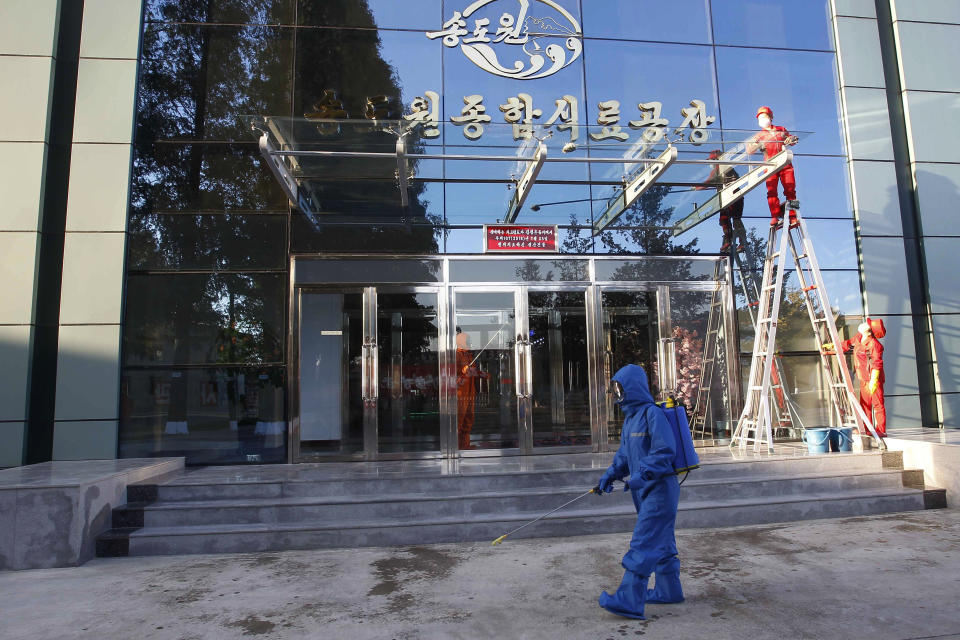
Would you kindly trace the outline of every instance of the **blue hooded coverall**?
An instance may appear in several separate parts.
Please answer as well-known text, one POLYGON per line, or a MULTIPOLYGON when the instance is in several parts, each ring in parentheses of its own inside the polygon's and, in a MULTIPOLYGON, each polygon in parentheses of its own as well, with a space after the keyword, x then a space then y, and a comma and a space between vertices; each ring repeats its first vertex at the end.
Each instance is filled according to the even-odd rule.
POLYGON ((621 560, 625 571, 622 583, 614 595, 603 592, 598 601, 601 607, 622 616, 643 620, 644 602, 670 603, 684 601, 679 576, 680 565, 674 532, 680 489, 673 465, 678 443, 661 409, 656 406, 650 392, 646 374, 641 366, 630 364, 620 369, 612 378, 623 387, 622 408, 625 414, 620 446, 610 466, 600 479, 599 488, 610 493, 614 480, 625 479, 632 496, 638 515, 629 550, 621 560), (656 573, 655 589, 646 590, 650 573, 656 573))

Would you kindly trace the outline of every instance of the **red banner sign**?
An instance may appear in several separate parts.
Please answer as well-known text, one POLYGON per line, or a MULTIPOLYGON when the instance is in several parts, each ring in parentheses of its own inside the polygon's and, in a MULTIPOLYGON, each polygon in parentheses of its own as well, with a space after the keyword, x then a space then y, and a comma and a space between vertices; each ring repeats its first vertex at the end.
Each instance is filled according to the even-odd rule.
POLYGON ((554 225, 518 225, 505 224, 501 225, 484 225, 484 252, 499 252, 512 253, 535 252, 558 252, 558 227, 554 225))

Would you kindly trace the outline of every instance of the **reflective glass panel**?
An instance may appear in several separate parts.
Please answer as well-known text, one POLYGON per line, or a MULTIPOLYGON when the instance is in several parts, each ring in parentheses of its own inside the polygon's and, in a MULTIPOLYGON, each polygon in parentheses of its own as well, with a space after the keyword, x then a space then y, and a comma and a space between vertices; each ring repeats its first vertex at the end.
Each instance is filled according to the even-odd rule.
POLYGON ((243 127, 239 116, 246 113, 289 114, 291 109, 293 30, 288 28, 179 25, 163 25, 153 22, 144 29, 138 96, 138 135, 139 139, 224 140, 247 140, 250 134, 243 127))
MULTIPOLYGON (((297 21, 299 25, 325 27, 338 26, 387 29, 415 29, 425 31, 438 31, 445 20, 441 11, 442 0, 297 0, 297 21)), ((425 39, 425 34, 419 34, 425 39)))
POLYGON ((584 281, 589 279, 587 260, 516 259, 518 260, 450 260, 450 282, 501 282, 584 281))
MULTIPOLYGON (((590 188, 586 185, 565 185, 536 183, 515 219, 518 224, 568 224, 573 216, 580 220, 588 220, 590 215, 590 188)), ((453 183, 446 186, 448 202, 447 211, 448 224, 492 224, 505 218, 511 201, 515 193, 506 183, 475 183, 453 183)))
POLYGON ((128 268, 132 270, 188 270, 205 269, 228 270, 253 269, 284 269, 286 265, 286 241, 287 215, 252 214, 242 215, 233 214, 203 215, 176 214, 164 215, 131 216, 128 226, 128 268))
POLYGON ((361 367, 363 336, 362 293, 304 293, 300 300, 300 334, 299 338, 300 360, 299 402, 300 412, 300 452, 302 457, 323 454, 352 454, 363 450, 363 403, 361 387, 361 367))
MULTIPOLYGON (((349 118, 364 121, 368 98, 383 97, 384 101, 375 103, 381 119, 398 119, 416 96, 424 96, 426 91, 443 92, 440 56, 434 45, 423 33, 332 29, 299 29, 297 33, 295 75, 294 115, 301 117, 316 113, 318 117, 341 118, 345 115, 333 115, 333 111, 342 109, 349 118)), ((245 113, 279 115, 283 112, 266 112, 253 110, 245 113)))
POLYGON ((360 222, 339 216, 308 216, 295 212, 291 217, 291 253, 375 253, 398 254, 438 254, 442 239, 442 229, 423 222, 406 222, 396 219, 385 221, 377 219, 360 222))
POLYGON ((253 3, 248 0, 218 0, 214 2, 185 2, 181 0, 146 0, 144 12, 145 21, 150 22, 218 23, 241 24, 293 24, 296 0, 261 0, 253 3))
POLYGON ((255 144, 217 144, 141 143, 135 145, 132 182, 131 205, 135 213, 162 213, 172 211, 274 211, 287 212, 287 199, 279 185, 263 162, 255 144))
POLYGON ((438 260, 415 260, 411 259, 397 260, 384 259, 356 260, 297 260, 295 268, 296 284, 358 283, 428 283, 442 280, 442 262, 438 260))
MULTIPOLYGON (((820 268, 829 270, 840 269, 857 269, 858 260, 853 220, 837 220, 811 219, 805 221, 810 240, 813 245, 820 268)), ((750 236, 763 239, 761 247, 765 249, 765 245, 769 230, 769 216, 760 218, 744 218, 743 223, 750 236)), ((791 253, 787 258, 788 264, 793 264, 793 258, 791 253)), ((756 268, 762 270, 762 254, 756 268)))
MULTIPOLYGON (((617 371, 627 364, 636 364, 643 367, 651 384, 651 391, 656 398, 658 391, 657 387, 656 363, 658 331, 656 292, 638 291, 634 292, 604 291, 601 295, 603 327, 603 341, 601 345, 603 352, 602 372, 603 384, 607 385, 617 371)), ((605 394, 609 439, 611 443, 619 443, 624 416, 619 406, 614 404, 610 394, 605 394)))
POLYGON ((580 292, 528 292, 528 319, 531 345, 533 394, 531 400, 534 447, 578 445, 589 445, 591 441, 590 405, 585 304, 585 293, 580 292))
POLYGON ((379 362, 378 432, 378 451, 385 452, 440 451, 440 389, 438 299, 436 293, 386 293, 377 291, 377 343, 379 362))
POLYGON ((830 23, 830 2, 825 0, 712 0, 712 11, 714 26, 714 35, 717 43, 729 45, 830 50, 834 48, 830 23))
POLYGON ((726 430, 730 415, 725 336, 723 330, 723 306, 720 292, 688 292, 671 290, 669 294, 674 355, 676 367, 676 381, 675 398, 684 404, 691 418, 701 417, 701 422, 693 421, 694 437, 711 438, 726 430))
MULTIPOLYGON (((597 141, 609 146, 611 155, 623 154, 651 128, 639 123, 645 119, 665 121, 673 140, 682 134, 686 140, 691 131, 691 126, 681 127, 685 120, 682 109, 693 109, 697 121, 707 127, 706 118, 715 118, 713 126, 719 128, 719 118, 713 55, 710 47, 667 44, 638 43, 617 41, 591 41, 586 65, 589 99, 585 113, 587 123, 593 125, 620 126, 619 130, 610 129, 597 141), (608 109, 601 113, 597 104, 602 101, 618 101, 619 120, 614 124, 617 114, 608 109), (703 113, 690 106, 692 100, 703 101, 703 113), (629 73, 631 69, 651 70, 638 73, 629 73), (640 103, 644 103, 649 111, 641 112, 640 103), (636 128, 631 128, 629 122, 637 122, 636 128), (672 133, 679 128, 680 134, 672 133)), ((623 173, 622 165, 594 163, 590 168, 592 180, 621 180, 623 173)))
POLYGON ((654 257, 646 257, 633 260, 597 260, 595 264, 596 280, 601 281, 672 281, 711 280, 715 279, 716 262, 712 260, 667 259, 654 257))
MULTIPOLYGON (((785 284, 777 330, 777 346, 782 352, 797 351, 816 351, 818 348, 805 302, 801 293, 796 275, 791 269, 785 272, 785 284)), ((834 314, 838 332, 851 336, 856 333, 856 327, 862 320, 863 313, 859 274, 857 270, 823 270, 822 274, 834 314)), ((754 331, 750 313, 741 292, 739 278, 734 277, 737 290, 737 303, 741 352, 752 352, 754 331)), ((762 280, 762 272, 752 272, 758 287, 762 280)))
POLYGON ((283 367, 261 368, 223 368, 126 370, 122 376, 120 395, 120 457, 185 456, 188 464, 233 464, 241 462, 283 462, 286 458, 285 380, 283 367))
MULTIPOLYGON (((615 38, 630 40, 649 40, 696 43, 709 43, 711 36, 709 0, 673 0, 669 2, 583 2, 583 27, 585 36, 615 38)), ((615 65, 618 61, 609 59, 608 63, 615 65)), ((586 45, 593 51, 593 42, 586 45)))
POLYGON ((123 337, 124 360, 127 365, 161 364, 268 363, 283 363, 286 277, 282 274, 166 274, 162 275, 129 275, 127 279, 125 317, 123 337))
MULTIPOLYGON (((757 128, 756 112, 759 106, 769 106, 774 114, 774 124, 790 129, 813 132, 792 149, 795 153, 839 155, 845 153, 840 123, 838 74, 835 55, 829 52, 789 51, 718 47, 716 51, 723 123, 723 128, 752 130, 757 128)), ((798 183, 798 194, 802 188, 798 183)))
POLYGON ((456 292, 455 297, 455 333, 456 398, 458 445, 460 450, 479 449, 515 448, 519 446, 519 432, 515 362, 516 328, 513 292, 495 293, 456 292))

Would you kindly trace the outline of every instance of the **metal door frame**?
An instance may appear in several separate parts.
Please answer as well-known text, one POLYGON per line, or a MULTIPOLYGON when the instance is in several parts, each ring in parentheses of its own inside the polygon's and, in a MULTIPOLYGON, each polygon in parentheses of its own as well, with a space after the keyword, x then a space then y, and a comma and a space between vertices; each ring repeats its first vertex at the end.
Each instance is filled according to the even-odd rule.
MULTIPOLYGON (((443 285, 408 285, 390 283, 379 286, 350 285, 298 285, 294 289, 291 327, 289 381, 290 428, 288 438, 288 463, 327 461, 430 459, 444 457, 447 434, 444 428, 444 417, 449 410, 445 405, 444 380, 443 372, 447 370, 446 330, 446 295, 443 285), (364 384, 372 393, 363 400, 363 450, 355 453, 302 457, 300 449, 301 424, 300 405, 301 392, 300 371, 302 311, 302 296, 310 294, 359 294, 363 296, 361 306, 363 333, 363 348, 369 351, 361 356, 361 393, 364 393, 364 384), (433 293, 437 299, 438 349, 438 372, 440 424, 440 447, 437 451, 379 453, 379 417, 378 413, 379 393, 379 346, 376 342, 378 332, 378 293, 433 293), (372 336, 372 345, 366 339, 372 336)), ((350 404, 344 398, 345 406, 350 404)))
MULTIPOLYGON (((516 411, 518 447, 510 448, 470 450, 459 450, 457 431, 456 386, 454 382, 455 376, 451 375, 446 382, 448 447, 443 451, 447 457, 489 457, 523 455, 529 455, 533 437, 525 417, 529 415, 529 399, 527 395, 528 383, 525 366, 521 367, 528 359, 529 342, 517 340, 514 349, 514 386, 517 397, 517 407, 516 411)), ((457 310, 456 293, 512 293, 514 297, 514 332, 522 336, 528 336, 527 307, 521 284, 468 284, 449 284, 446 289, 447 293, 447 329, 448 339, 444 346, 451 364, 450 371, 455 367, 455 333, 449 327, 455 327, 457 310)))
MULTIPOLYGON (((613 282, 599 282, 594 285, 594 298, 592 306, 596 322, 592 330, 588 327, 596 342, 596 349, 589 355, 597 360, 595 401, 597 414, 594 431, 598 433, 598 451, 613 451, 618 447, 609 441, 609 408, 607 400, 607 386, 614 372, 609 370, 609 362, 605 348, 605 341, 602 296, 604 292, 645 292, 654 294, 658 338, 656 356, 658 362, 672 361, 673 367, 658 367, 660 389, 676 388, 676 358, 673 335, 673 322, 670 295, 675 292, 715 292, 718 284, 712 281, 692 281, 688 282, 639 282, 635 283, 613 282)), ((734 398, 739 397, 739 359, 737 358, 727 366, 731 393, 731 416, 737 408, 734 398), (734 380, 734 371, 729 371, 734 366, 738 377, 734 380)), ((727 336, 735 336, 734 307, 733 299, 728 290, 726 296, 724 328, 727 336)), ((735 340, 725 339, 728 354, 736 351, 732 344, 735 340)))
MULTIPOLYGON (((676 291, 696 291, 711 292, 721 288, 724 299, 727 369, 729 379, 731 414, 737 414, 741 405, 739 345, 732 275, 728 260, 718 256, 532 255, 390 255, 326 254, 322 255, 293 255, 290 259, 289 325, 287 339, 289 357, 287 370, 288 398, 288 463, 302 462, 300 454, 300 358, 301 296, 305 293, 362 293, 366 290, 385 292, 431 292, 436 294, 439 330, 440 393, 440 451, 380 454, 376 450, 378 429, 373 429, 370 441, 365 431, 363 444, 374 443, 364 453, 322 456, 321 461, 377 459, 417 459, 540 454, 579 451, 605 452, 616 448, 608 439, 603 342, 602 291, 635 291, 658 292, 658 320, 671 317, 662 313, 660 299, 669 304, 669 293, 676 291), (585 293, 588 358, 588 376, 592 446, 532 447, 532 414, 527 410, 526 428, 518 416, 518 425, 522 430, 519 448, 506 450, 495 449, 460 452, 457 447, 455 389, 448 378, 455 365, 454 324, 456 291, 494 292, 513 291, 517 331, 529 333, 528 291, 572 291, 585 293), (297 281, 297 262, 379 259, 397 260, 435 260, 442 265, 442 274, 434 281, 403 283, 297 281), (477 282, 451 281, 449 264, 455 260, 583 260, 588 262, 589 275, 585 281, 547 281, 477 282), (596 280, 596 263, 603 261, 641 261, 645 258, 667 260, 724 261, 723 276, 718 280, 664 281, 618 281, 596 280)), ((377 308, 374 301, 372 314, 375 328, 377 308)))
MULTIPOLYGON (((598 351, 601 347, 596 338, 594 327, 596 320, 593 302, 596 287, 591 284, 570 283, 554 284, 544 283, 520 284, 524 307, 524 319, 528 336, 529 334, 529 292, 565 292, 582 294, 586 328, 587 368, 587 380, 591 438, 591 445, 573 445, 533 447, 532 405, 527 412, 527 429, 530 435, 530 449, 525 453, 530 454, 595 452, 602 450, 598 448, 599 437, 598 428, 599 424, 595 418, 597 406, 595 401, 597 385, 595 371, 598 351)), ((537 381, 531 379, 529 382, 531 386, 537 381)))

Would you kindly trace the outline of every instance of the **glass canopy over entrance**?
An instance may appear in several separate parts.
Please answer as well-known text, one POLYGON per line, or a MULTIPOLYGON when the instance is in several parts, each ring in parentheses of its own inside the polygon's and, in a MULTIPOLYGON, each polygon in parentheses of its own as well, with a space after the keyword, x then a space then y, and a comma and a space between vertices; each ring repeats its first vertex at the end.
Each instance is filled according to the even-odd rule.
MULTIPOLYGON (((503 211, 491 211, 483 223, 542 222, 541 207, 569 204, 577 199, 525 205, 530 194, 551 185, 598 185, 606 195, 593 204, 592 234, 596 235, 611 227, 654 185, 670 188, 662 205, 675 213, 664 227, 679 235, 733 203, 793 159, 790 150, 764 162, 760 145, 751 144, 758 131, 709 129, 694 100, 682 125, 675 128, 661 124, 653 107, 639 120, 604 126, 573 125, 557 119, 547 125, 520 120, 514 124, 492 123, 482 113, 454 122, 432 121, 428 112, 415 112, 403 120, 347 120, 318 117, 336 111, 331 106, 317 112, 317 118, 247 116, 243 118, 259 142, 261 154, 292 203, 316 225, 361 217, 371 222, 386 218, 416 219, 427 216, 418 196, 426 183, 465 184, 504 184, 503 211)), ((808 133, 790 132, 798 141, 808 133)))
POLYGON ((707 426, 700 437, 721 436, 739 410, 739 381, 731 277, 725 257, 550 257, 450 256, 442 257, 298 256, 293 259, 292 331, 290 349, 294 356, 291 397, 290 461, 496 455, 616 449, 622 418, 606 392, 611 375, 627 362, 641 364, 647 371, 657 397, 675 396, 691 410, 705 413, 707 426), (715 362, 708 379, 700 379, 706 361, 715 362))

